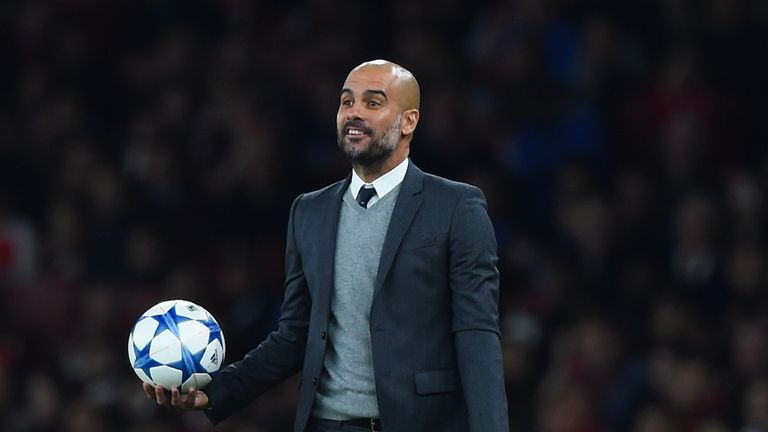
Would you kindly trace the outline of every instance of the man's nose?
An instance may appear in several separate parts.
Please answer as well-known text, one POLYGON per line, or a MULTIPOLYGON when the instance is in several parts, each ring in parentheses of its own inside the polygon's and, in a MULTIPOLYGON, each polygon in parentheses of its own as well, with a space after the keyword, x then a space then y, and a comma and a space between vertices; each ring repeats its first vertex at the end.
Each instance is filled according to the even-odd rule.
POLYGON ((362 112, 358 103, 355 103, 348 109, 345 116, 346 120, 361 120, 364 118, 362 112))

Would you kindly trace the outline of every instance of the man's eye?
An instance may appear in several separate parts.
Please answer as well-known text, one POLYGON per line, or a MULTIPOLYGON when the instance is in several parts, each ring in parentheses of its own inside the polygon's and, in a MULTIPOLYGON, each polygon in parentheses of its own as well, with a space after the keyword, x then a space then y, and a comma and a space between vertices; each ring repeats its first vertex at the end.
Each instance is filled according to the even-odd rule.
POLYGON ((378 101, 372 100, 368 102, 368 106, 371 107, 377 107, 381 105, 378 101))
POLYGON ((341 103, 342 106, 352 106, 352 101, 350 100, 342 100, 341 103))

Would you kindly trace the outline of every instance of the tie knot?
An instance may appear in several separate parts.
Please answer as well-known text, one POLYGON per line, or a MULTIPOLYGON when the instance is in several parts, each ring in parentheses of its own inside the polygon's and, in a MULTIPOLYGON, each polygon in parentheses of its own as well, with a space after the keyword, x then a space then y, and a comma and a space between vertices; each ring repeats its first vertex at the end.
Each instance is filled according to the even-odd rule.
POLYGON ((359 191, 357 197, 357 201, 360 206, 364 208, 367 208, 368 203, 371 198, 377 193, 374 187, 370 187, 362 186, 359 191))

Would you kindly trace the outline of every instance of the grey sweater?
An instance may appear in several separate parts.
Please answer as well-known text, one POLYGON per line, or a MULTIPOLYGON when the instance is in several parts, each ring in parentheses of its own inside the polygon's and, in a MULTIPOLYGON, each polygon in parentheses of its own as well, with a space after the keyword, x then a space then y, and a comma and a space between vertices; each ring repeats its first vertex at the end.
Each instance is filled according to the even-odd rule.
POLYGON ((329 341, 313 410, 313 416, 334 420, 343 420, 362 417, 378 417, 379 413, 377 401, 372 360, 369 320, 375 282, 382 248, 400 186, 398 186, 366 210, 355 202, 350 193, 345 193, 339 219, 335 258, 335 275, 330 317, 328 329, 329 341))

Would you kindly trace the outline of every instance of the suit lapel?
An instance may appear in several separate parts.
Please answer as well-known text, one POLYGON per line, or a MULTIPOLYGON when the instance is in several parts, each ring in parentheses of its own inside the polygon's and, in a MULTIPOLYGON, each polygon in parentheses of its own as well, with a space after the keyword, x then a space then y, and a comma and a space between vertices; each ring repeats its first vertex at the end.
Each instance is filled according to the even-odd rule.
POLYGON ((403 238, 423 200, 421 193, 423 186, 423 172, 410 161, 409 166, 399 192, 382 249, 374 290, 374 299, 381 289, 393 262, 396 253, 403 238))
POLYGON ((318 275, 319 273, 318 300, 323 302, 326 311, 330 311, 330 301, 334 285, 335 259, 335 253, 340 211, 343 200, 343 195, 348 189, 351 178, 351 174, 345 181, 339 182, 337 186, 330 191, 331 195, 331 199, 327 200, 321 212, 317 214, 315 219, 317 224, 314 231, 317 235, 317 239, 319 245, 318 275))

